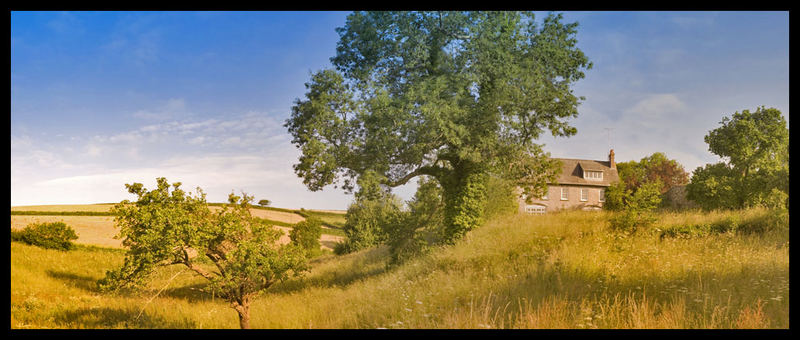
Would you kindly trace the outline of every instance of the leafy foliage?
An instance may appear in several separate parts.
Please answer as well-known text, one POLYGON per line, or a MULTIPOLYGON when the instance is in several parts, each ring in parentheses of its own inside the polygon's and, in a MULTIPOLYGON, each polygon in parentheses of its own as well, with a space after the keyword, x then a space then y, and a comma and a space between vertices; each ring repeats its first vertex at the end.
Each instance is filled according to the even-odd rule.
POLYGON ((444 237, 444 211, 443 190, 435 180, 425 177, 421 177, 417 191, 412 200, 408 202, 409 210, 403 213, 402 218, 396 219, 394 224, 387 228, 388 243, 392 256, 392 262, 396 264, 418 255, 425 253, 430 250, 432 245, 439 244, 444 237))
POLYGON ((675 186, 684 185, 688 184, 688 174, 684 169, 682 165, 675 160, 669 159, 663 152, 656 152, 649 156, 642 158, 639 162, 633 161, 617 163, 617 168, 621 181, 625 183, 626 188, 630 190, 635 190, 645 183, 658 180, 661 184, 659 190, 662 195, 675 186))
POLYGON ((392 228, 401 217, 401 210, 402 204, 399 198, 390 193, 386 189, 382 188, 380 175, 371 170, 359 179, 358 184, 360 189, 356 194, 356 201, 347 209, 344 231, 347 239, 333 250, 338 254, 348 253, 385 243, 387 239, 387 230, 392 228))
POLYGON ((304 100, 297 100, 285 125, 302 154, 294 169, 310 190, 320 190, 331 183, 352 192, 360 177, 370 171, 375 172, 383 185, 394 188, 424 174, 434 178, 443 189, 446 242, 452 242, 482 221, 485 205, 488 175, 493 174, 515 182, 527 191, 542 191, 547 181, 556 177, 557 165, 534 141, 546 130, 554 136, 572 136, 577 131, 565 121, 578 115, 577 107, 583 98, 573 95, 571 87, 592 65, 576 44, 577 23, 562 24, 562 15, 549 15, 540 23, 534 22, 532 12, 357 12, 348 16, 345 26, 337 29, 340 37, 336 55, 331 59, 335 69, 322 70, 312 74, 304 100))
POLYGON ((269 206, 271 203, 271 201, 266 199, 263 199, 258 201, 258 205, 265 207, 269 206))
POLYGON ((639 229, 647 227, 655 223, 657 219, 652 212, 659 205, 661 201, 659 189, 662 185, 658 179, 644 184, 631 194, 622 195, 622 201, 623 211, 612 216, 609 221, 611 229, 617 231, 627 234, 633 234, 639 229))
POLYGON ((210 211, 205 200, 205 195, 199 187, 195 197, 180 189, 180 183, 173 183, 171 192, 167 179, 157 178, 157 188, 148 192, 141 183, 126 184, 127 191, 138 196, 136 203, 125 200, 116 205, 112 210, 118 215, 115 220, 119 228, 123 244, 127 249, 124 264, 121 268, 107 272, 106 277, 99 282, 100 287, 106 289, 141 286, 157 266, 178 264, 183 265, 208 281, 215 294, 228 300, 239 315, 241 328, 249 328, 249 308, 250 300, 276 282, 287 279, 290 274, 298 274, 306 269, 306 260, 302 249, 293 244, 280 247, 277 242, 282 232, 251 216, 249 206, 252 197, 245 194, 241 197, 231 194, 228 205, 216 213, 210 211), (214 266, 213 271, 201 264, 201 258, 210 261, 214 266))
POLYGON ((505 179, 494 176, 490 176, 488 180, 487 186, 485 214, 486 219, 490 219, 496 216, 512 213, 517 211, 518 207, 517 199, 519 198, 515 191, 516 187, 513 182, 505 179))
POLYGON ((733 214, 723 219, 709 223, 703 223, 683 225, 676 225, 665 227, 658 232, 661 239, 668 238, 691 238, 702 237, 713 234, 728 233, 751 234, 762 234, 775 231, 786 232, 789 224, 789 217, 787 209, 770 209, 754 215, 744 218, 740 218, 737 214, 733 214))
POLYGON ((315 256, 321 253, 319 240, 322 233, 321 221, 315 218, 307 218, 306 220, 296 223, 293 228, 289 233, 289 236, 291 240, 299 245, 306 251, 309 257, 315 256))
POLYGON ((772 207, 788 207, 789 148, 787 124, 779 109, 760 107, 754 113, 747 110, 735 113, 730 117, 724 117, 719 128, 712 130, 705 137, 705 141, 709 146, 709 150, 726 161, 701 167, 694 170, 691 182, 687 187, 687 197, 706 209, 734 209, 760 205, 772 207))
POLYGON ((76 248, 72 241, 77 239, 78 237, 74 230, 63 222, 52 222, 50 223, 32 223, 28 225, 20 231, 11 231, 11 237, 12 241, 19 241, 36 246, 49 249, 66 250, 70 250, 76 248))

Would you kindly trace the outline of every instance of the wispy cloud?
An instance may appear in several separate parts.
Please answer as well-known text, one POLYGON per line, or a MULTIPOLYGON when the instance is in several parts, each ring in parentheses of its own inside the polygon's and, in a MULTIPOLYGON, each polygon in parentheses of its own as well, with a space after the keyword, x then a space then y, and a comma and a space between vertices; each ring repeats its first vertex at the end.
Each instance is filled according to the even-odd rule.
POLYGON ((146 125, 132 130, 106 135, 101 134, 76 142, 82 152, 66 152, 66 147, 53 146, 53 152, 42 150, 39 141, 30 137, 13 137, 14 161, 12 165, 12 204, 83 203, 118 201, 127 197, 123 184, 135 182, 150 183, 157 177, 164 176, 170 180, 183 182, 189 188, 202 187, 213 201, 222 201, 233 190, 268 196, 276 204, 288 207, 322 207, 342 209, 351 199, 338 190, 330 189, 320 195, 308 191, 294 174, 292 165, 300 154, 289 140, 281 121, 263 112, 248 112, 223 119, 182 119, 146 125), (80 171, 65 171, 71 167, 80 171))

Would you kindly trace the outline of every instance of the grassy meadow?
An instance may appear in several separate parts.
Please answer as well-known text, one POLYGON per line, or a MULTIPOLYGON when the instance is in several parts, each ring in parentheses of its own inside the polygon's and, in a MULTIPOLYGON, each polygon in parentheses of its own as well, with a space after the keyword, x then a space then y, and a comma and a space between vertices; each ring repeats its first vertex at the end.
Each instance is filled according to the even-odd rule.
MULTIPOLYGON (((566 212, 536 216, 516 214, 494 218, 452 246, 442 248, 398 266, 389 266, 389 252, 384 246, 342 256, 327 254, 312 260, 310 273, 273 286, 251 305, 252 328, 789 328, 789 246, 788 215, 772 218, 773 212, 757 209, 733 212, 662 212, 656 225, 626 237, 610 232, 606 221, 610 212, 566 212), (753 228, 705 233, 673 233, 664 238, 665 231, 700 224, 711 224, 733 219, 768 226, 753 232, 753 228)), ((178 266, 163 267, 145 290, 110 294, 100 293, 94 283, 107 271, 123 263, 123 251, 85 246, 70 252, 47 250, 13 242, 11 246, 11 328, 238 328, 237 316, 227 303, 203 291, 204 281, 178 266)))

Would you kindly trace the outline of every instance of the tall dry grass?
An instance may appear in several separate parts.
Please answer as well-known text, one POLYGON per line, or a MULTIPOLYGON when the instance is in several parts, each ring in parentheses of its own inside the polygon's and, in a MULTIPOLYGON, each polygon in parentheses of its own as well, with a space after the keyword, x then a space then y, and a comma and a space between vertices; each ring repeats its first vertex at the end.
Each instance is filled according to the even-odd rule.
MULTIPOLYGON (((327 255, 313 261, 311 273, 272 287, 253 304, 251 325, 255 328, 789 328, 789 273, 788 224, 762 233, 726 232, 686 238, 660 238, 660 229, 678 225, 710 223, 736 215, 739 221, 768 215, 769 211, 755 209, 746 211, 662 213, 658 224, 627 238, 610 232, 607 225, 608 212, 568 212, 538 216, 514 215, 496 218, 470 233, 456 245, 444 247, 397 267, 388 267, 388 250, 381 247, 342 256, 327 255)), ((92 283, 122 260, 122 253, 87 248, 65 254, 13 243, 12 248, 11 293, 12 327, 99 328, 237 328, 236 313, 225 303, 202 291, 204 282, 177 267, 161 269, 145 292, 111 295, 98 293, 92 283), (160 296, 146 302, 169 283, 160 296)))

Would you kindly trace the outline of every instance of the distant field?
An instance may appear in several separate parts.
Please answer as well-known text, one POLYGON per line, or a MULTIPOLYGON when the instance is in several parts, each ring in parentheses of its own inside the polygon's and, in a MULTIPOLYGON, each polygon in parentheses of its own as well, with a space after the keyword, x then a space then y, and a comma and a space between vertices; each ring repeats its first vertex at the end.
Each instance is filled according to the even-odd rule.
POLYGON ((92 212, 108 212, 114 204, 84 204, 82 205, 41 205, 19 206, 12 206, 10 211, 36 211, 59 212, 89 211, 92 212))
MULTIPOLYGON (((114 217, 110 216, 41 216, 11 215, 11 228, 17 230, 21 229, 31 223, 53 222, 62 221, 74 229, 79 238, 75 242, 78 244, 117 248, 123 247, 121 241, 113 238, 118 232, 114 224, 114 217)), ((341 241, 343 237, 338 235, 330 235, 337 232, 329 229, 324 229, 320 241, 323 249, 333 250, 334 244, 341 241)), ((285 232, 279 241, 284 244, 290 241, 288 233, 291 228, 280 226, 275 226, 285 232)))
MULTIPOLYGON (((294 224, 305 220, 306 217, 314 217, 320 219, 326 226, 334 228, 343 228, 345 220, 345 215, 346 211, 334 210, 297 210, 269 207, 252 206, 251 211, 253 216, 286 224, 294 224)), ((65 205, 42 205, 20 206, 11 207, 11 211, 13 215, 56 215, 60 216, 81 215, 100 215, 109 213, 114 204, 108 203, 101 204, 65 205)), ((221 209, 222 203, 209 203, 211 211, 217 211, 221 209)))
MULTIPOLYGON (((108 213, 115 204, 85 204, 81 205, 39 205, 11 207, 11 229, 21 229, 31 223, 62 221, 75 229, 80 238, 75 242, 79 244, 121 248, 121 241, 112 238, 118 232, 114 225, 114 216, 91 216, 89 215, 108 213), (83 213, 90 216, 55 215, 58 214, 78 214, 83 213), (19 215, 17 214, 29 213, 37 215, 19 215)), ((254 207, 250 209, 253 216, 268 220, 285 232, 280 242, 289 243, 288 232, 293 224, 303 221, 306 218, 290 209, 254 207)), ((322 212, 304 210, 300 213, 321 218, 325 224, 337 227, 344 224, 344 215, 330 211, 322 212)), ((332 249, 335 243, 340 241, 344 235, 342 230, 323 227, 321 242, 324 249, 332 249)), ((212 204, 209 208, 213 211, 218 211, 222 209, 221 204, 212 204)))

